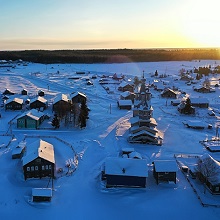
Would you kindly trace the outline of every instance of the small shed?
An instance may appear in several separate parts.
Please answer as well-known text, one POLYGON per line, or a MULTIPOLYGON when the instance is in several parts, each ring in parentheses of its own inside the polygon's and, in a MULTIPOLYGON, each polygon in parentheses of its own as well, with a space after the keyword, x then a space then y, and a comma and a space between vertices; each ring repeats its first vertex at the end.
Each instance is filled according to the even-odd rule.
POLYGON ((38 92, 38 96, 42 96, 41 97, 45 95, 44 91, 40 90, 38 92))
POLYGON ((175 160, 158 160, 154 161, 153 171, 154 177, 156 180, 157 184, 159 184, 159 182, 174 182, 176 185, 176 173, 178 170, 177 164, 175 160))
POLYGON ((148 170, 147 161, 143 159, 138 159, 140 160, 128 158, 112 158, 110 157, 105 160, 104 174, 106 178, 106 187, 138 187, 145 188, 146 186, 146 180, 148 176, 148 170))
POLYGON ((28 93, 26 89, 24 89, 21 91, 21 95, 27 95, 28 93))
POLYGON ((32 198, 33 202, 50 202, 52 197, 52 189, 50 188, 32 188, 32 198))
POLYGON ((6 102, 5 106, 5 110, 21 110, 23 106, 23 99, 18 98, 14 98, 12 99, 8 99, 6 102))
POLYGON ((25 146, 23 146, 25 145, 21 146, 20 145, 16 147, 12 152, 12 159, 18 159, 22 158, 23 155, 25 151, 25 146))
POLYGON ((118 103, 117 101, 119 109, 124 109, 131 110, 132 106, 132 101, 130 100, 118 100, 118 103))

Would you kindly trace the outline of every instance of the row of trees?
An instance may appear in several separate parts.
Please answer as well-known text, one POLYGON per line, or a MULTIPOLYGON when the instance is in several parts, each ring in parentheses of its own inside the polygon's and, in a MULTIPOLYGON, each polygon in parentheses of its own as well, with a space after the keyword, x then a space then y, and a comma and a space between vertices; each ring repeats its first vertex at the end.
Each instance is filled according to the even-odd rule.
POLYGON ((44 63, 112 63, 119 62, 117 63, 130 62, 144 62, 171 61, 194 60, 215 60, 220 59, 219 49, 155 49, 114 49, 106 50, 56 50, 52 51, 44 50, 35 50, 13 51, 0 51, 0 60, 10 60, 14 61, 20 59, 31 62, 44 63))
POLYGON ((89 110, 87 106, 86 101, 82 100, 80 105, 77 105, 77 103, 73 104, 70 104, 70 108, 65 108, 67 107, 62 108, 62 107, 58 109, 54 115, 54 117, 52 121, 52 126, 56 129, 58 129, 60 127, 60 123, 63 118, 65 121, 65 125, 69 125, 67 124, 72 123, 75 125, 73 126, 78 126, 81 128, 87 127, 86 126, 86 122, 89 117, 89 110))

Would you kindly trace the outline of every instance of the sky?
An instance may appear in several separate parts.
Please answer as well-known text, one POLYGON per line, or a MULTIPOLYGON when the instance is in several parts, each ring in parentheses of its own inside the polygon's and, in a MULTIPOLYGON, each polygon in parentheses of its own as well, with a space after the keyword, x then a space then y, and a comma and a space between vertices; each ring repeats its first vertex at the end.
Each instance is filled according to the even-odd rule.
POLYGON ((48 49, 103 49, 126 48, 171 48, 220 47, 219 29, 220 17, 218 14, 218 0, 165 0, 109 0, 30 0, 0 0, 0 50, 48 49))

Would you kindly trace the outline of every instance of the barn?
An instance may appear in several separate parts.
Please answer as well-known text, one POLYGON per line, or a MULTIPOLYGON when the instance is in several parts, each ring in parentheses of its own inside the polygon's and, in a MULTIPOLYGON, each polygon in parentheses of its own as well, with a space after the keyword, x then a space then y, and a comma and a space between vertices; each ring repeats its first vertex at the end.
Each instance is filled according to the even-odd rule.
POLYGON ((20 116, 17 119, 17 128, 24 128, 37 129, 43 121, 44 119, 44 113, 40 112, 35 109, 32 109, 28 112, 24 113, 20 116))
POLYGON ((177 164, 175 160, 155 160, 153 164, 153 174, 156 181, 158 185, 160 182, 174 182, 176 185, 176 173, 178 170, 177 164))
POLYGON ((22 159, 24 176, 25 180, 29 178, 35 178, 50 177, 54 178, 55 166, 55 161, 54 150, 53 145, 47 142, 40 139, 27 146, 27 150, 26 154, 22 159))
POLYGON ((5 106, 5 110, 21 110, 23 106, 23 99, 18 98, 14 98, 12 99, 8 99, 6 102, 5 106))
POLYGON ((147 161, 143 159, 121 158, 112 158, 110 157, 106 159, 104 167, 104 174, 106 182, 106 187, 138 187, 145 188, 146 186, 146 180, 148 176, 148 170, 147 161))

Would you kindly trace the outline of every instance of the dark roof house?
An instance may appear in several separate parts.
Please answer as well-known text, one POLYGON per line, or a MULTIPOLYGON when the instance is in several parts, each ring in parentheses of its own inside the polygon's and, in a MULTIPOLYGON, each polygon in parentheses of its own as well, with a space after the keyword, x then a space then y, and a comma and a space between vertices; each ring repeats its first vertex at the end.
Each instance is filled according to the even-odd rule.
POLYGON ((54 149, 53 145, 47 142, 40 139, 27 146, 27 150, 26 154, 22 159, 24 176, 25 180, 28 178, 36 178, 49 177, 54 178, 55 166, 55 160, 54 149))

